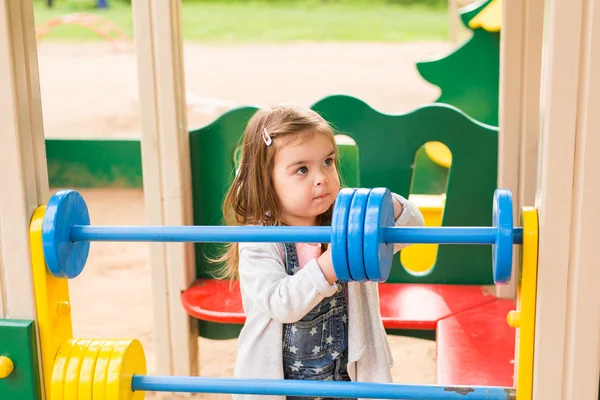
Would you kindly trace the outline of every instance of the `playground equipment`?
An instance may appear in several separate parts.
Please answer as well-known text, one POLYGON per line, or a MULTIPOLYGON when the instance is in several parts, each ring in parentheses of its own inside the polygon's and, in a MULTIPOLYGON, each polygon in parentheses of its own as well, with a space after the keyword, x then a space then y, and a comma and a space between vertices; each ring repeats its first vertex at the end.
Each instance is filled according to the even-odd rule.
MULTIPOLYGON (((422 144, 432 140, 443 141, 451 148, 457 159, 447 182, 448 199, 443 216, 443 226, 487 226, 492 219, 491 205, 495 188, 498 137, 497 129, 479 123, 455 108, 440 104, 424 106, 406 114, 394 115, 379 113, 358 98, 341 96, 330 96, 315 103, 312 108, 326 117, 340 133, 347 135, 344 143, 340 143, 340 167, 343 180, 350 187, 374 187, 383 184, 392 191, 408 196, 414 186, 414 158, 422 144)), ((442 245, 415 244, 414 246, 438 246, 437 259, 419 260, 423 268, 416 270, 401 259, 413 246, 409 246, 393 257, 389 278, 380 287, 383 322, 389 333, 434 337, 438 322, 469 309, 480 307, 499 299, 490 295, 488 285, 493 285, 492 254, 490 246, 442 245)), ((230 184, 235 169, 234 158, 240 135, 248 118, 256 111, 256 107, 244 107, 227 112, 207 126, 191 132, 189 138, 194 225, 214 225, 222 223, 221 199, 214 195, 230 184), (210 176, 201 172, 211 170, 210 176)), ((199 335, 217 340, 237 337, 245 318, 238 284, 231 288, 211 278, 212 265, 203 257, 215 255, 215 244, 197 243, 194 274, 195 282, 184 289, 181 300, 187 312, 198 319, 199 335)), ((465 382, 495 382, 502 375, 500 382, 509 384, 512 371, 511 357, 513 340, 510 329, 504 330, 504 308, 490 317, 491 324, 501 326, 497 333, 508 334, 501 369, 505 372, 500 374, 489 368, 479 368, 480 377, 475 380, 465 372, 465 382)), ((478 340, 485 341, 489 336, 483 336, 478 340)))
MULTIPOLYGON (((596 200, 599 196, 598 174, 589 173, 600 169, 598 131, 597 64, 600 49, 592 27, 600 24, 597 1, 585 4, 554 0, 547 2, 548 19, 544 73, 542 141, 537 186, 523 177, 516 165, 528 164, 528 149, 518 145, 539 129, 523 128, 516 121, 527 120, 538 107, 527 87, 539 72, 528 57, 540 50, 542 39, 532 40, 531 22, 543 17, 544 2, 530 2, 507 8, 506 55, 515 63, 503 66, 503 133, 500 138, 499 181, 507 181, 520 193, 530 186, 536 186, 540 233, 538 241, 527 232, 537 232, 537 222, 531 230, 526 225, 538 217, 527 218, 523 207, 523 270, 517 295, 521 314, 510 313, 510 324, 519 326, 519 352, 533 360, 532 368, 524 368, 524 356, 516 360, 520 365, 516 387, 517 399, 592 399, 598 396, 598 332, 600 328, 597 256, 594 229, 600 222, 596 200), (536 254, 541 269, 526 269, 525 260, 534 261, 536 254), (523 345, 525 324, 531 327, 529 347, 523 345), (526 314, 526 298, 535 298, 535 304, 529 303, 526 314), (524 277, 538 275, 535 284, 524 277), (539 252, 530 245, 539 243, 539 252), (535 294, 527 289, 535 286, 535 294)), ((1 368, 0 393, 10 398, 39 398, 43 387, 50 384, 48 368, 39 368, 39 357, 52 358, 64 342, 58 335, 41 337, 44 315, 51 316, 54 327, 67 330, 70 326, 69 302, 60 290, 67 282, 51 276, 44 265, 41 239, 42 211, 36 207, 46 203, 47 177, 45 168, 41 108, 37 76, 32 3, 0 0, 0 88, 0 120, 7 122, 0 125, 0 162, 5 174, 0 187, 0 300, 3 319, 0 324, 1 368), (47 285, 47 297, 35 294, 30 267, 47 285), (37 326, 41 349, 47 349, 47 340, 56 352, 39 351, 35 345, 37 326), (46 301, 47 312, 37 311, 35 302, 46 301), (34 254, 28 255, 29 244, 34 254)), ((149 27, 153 34, 139 37, 149 42, 139 57, 144 70, 140 79, 143 95, 144 137, 163 149, 158 154, 144 147, 145 168, 144 183, 152 222, 159 218, 178 219, 172 203, 178 188, 187 188, 181 168, 175 173, 167 168, 187 162, 185 141, 172 133, 183 131, 181 65, 176 6, 161 14, 162 1, 149 0, 153 7, 145 8, 146 2, 137 2, 134 9, 140 32, 149 27), (159 63, 167 77, 155 73, 159 63), (159 80, 162 96, 155 95, 159 80), (170 196, 156 195, 168 191, 170 196)), ((102 344, 77 340, 71 350, 66 344, 57 358, 67 365, 67 376, 79 367, 93 365, 100 377, 91 390, 105 391, 125 390, 124 396, 142 396, 131 389, 154 386, 161 376, 147 378, 141 366, 124 359, 126 354, 142 355, 134 340, 129 339, 116 346, 114 342, 102 344), (77 358, 86 344, 92 345, 90 358, 77 358)), ((487 321, 468 310, 439 322, 439 329, 457 332, 465 326, 463 318, 470 318, 473 336, 494 335, 487 321)), ((451 386, 417 388, 428 397, 471 398, 482 395, 476 388, 451 386)), ((180 243, 170 243, 159 249, 166 249, 168 262, 173 270, 187 264, 179 263, 180 243)), ((443 339, 455 340, 447 346, 438 343, 438 350, 449 351, 469 341, 470 335, 441 335, 443 339)), ((183 352, 180 345, 160 367, 175 364, 179 369, 191 352, 183 352)), ((190 343, 182 338, 190 331, 173 329, 174 343, 190 343)), ((161 325, 171 325, 180 316, 173 307, 161 325)), ((164 274, 172 294, 181 289, 170 275, 164 274)), ((171 390, 178 379, 167 377, 164 389, 171 390)), ((193 380, 194 391, 202 378, 182 378, 184 385, 193 380)), ((474 368, 459 356, 454 359, 467 368, 474 368)), ((222 390, 226 380, 209 390, 222 390)), ((308 388, 312 382, 300 382, 301 387, 308 388)), ((77 377, 85 386, 86 374, 77 377)), ((252 392, 251 387, 231 389, 252 392)), ((59 394, 68 390, 57 384, 59 394)), ((514 396, 511 389, 504 396, 514 396)), ((256 382, 241 382, 250 386, 256 382)))
POLYGON ((122 51, 125 50, 131 50, 133 47, 133 40, 125 31, 113 22, 106 18, 98 15, 81 13, 73 13, 49 20, 41 24, 36 27, 36 35, 38 43, 54 29, 62 25, 69 24, 83 27, 92 31, 111 44, 114 50, 122 51))
MULTIPOLYGON (((50 400, 73 398, 107 400, 143 399, 145 391, 327 396, 408 399, 431 398, 504 399, 517 393, 514 387, 441 385, 416 385, 276 380, 251 380, 184 377, 147 376, 144 350, 137 339, 82 339, 72 337, 67 279, 75 279, 84 269, 91 241, 229 242, 234 241, 308 241, 331 242, 335 271, 344 281, 356 281, 356 265, 344 258, 356 249, 355 237, 364 239, 364 264, 359 260, 361 272, 368 280, 381 281, 388 277, 394 242, 493 245, 496 254, 495 281, 505 283, 510 276, 513 243, 522 244, 523 256, 523 288, 518 309, 510 313, 512 326, 522 331, 520 349, 523 359, 516 358, 519 373, 525 382, 530 380, 532 346, 535 302, 535 268, 537 249, 537 222, 535 209, 523 210, 523 227, 512 227, 512 197, 507 190, 496 190, 493 204, 494 214, 493 227, 453 227, 432 228, 394 227, 393 208, 390 192, 384 188, 369 189, 344 189, 337 198, 331 227, 120 226, 92 226, 83 196, 72 190, 62 190, 54 194, 46 206, 41 206, 35 211, 31 225, 31 255, 33 263, 43 377, 46 395, 50 400), (354 215, 362 216, 357 222, 354 215)), ((8 382, 13 371, 29 377, 31 382, 38 383, 33 377, 35 369, 9 371, 5 375, 8 382)), ((31 357, 36 348, 30 341, 22 358, 31 357)), ((13 385, 5 387, 9 394, 22 389, 13 385)), ((18 355, 14 360, 16 365, 21 365, 22 360, 18 355)))

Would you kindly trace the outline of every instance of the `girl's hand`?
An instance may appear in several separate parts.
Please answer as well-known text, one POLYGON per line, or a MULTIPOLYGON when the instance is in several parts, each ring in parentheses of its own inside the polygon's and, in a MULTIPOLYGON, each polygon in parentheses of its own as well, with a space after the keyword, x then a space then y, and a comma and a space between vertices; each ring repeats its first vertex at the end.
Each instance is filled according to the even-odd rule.
POLYGON ((327 250, 316 260, 321 269, 326 279, 331 286, 337 281, 337 277, 333 268, 332 258, 331 253, 331 246, 328 246, 327 250))

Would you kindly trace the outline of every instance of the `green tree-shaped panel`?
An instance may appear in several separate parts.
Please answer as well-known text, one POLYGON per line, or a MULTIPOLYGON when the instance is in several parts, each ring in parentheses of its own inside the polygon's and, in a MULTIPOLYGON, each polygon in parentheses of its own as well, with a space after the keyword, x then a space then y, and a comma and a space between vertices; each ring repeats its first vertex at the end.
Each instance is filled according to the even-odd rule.
POLYGON ((453 52, 446 56, 432 61, 416 63, 416 67, 421 76, 427 81, 441 88, 441 94, 436 102, 449 104, 458 108, 476 120, 494 126, 498 126, 498 111, 500 48, 500 32, 489 32, 481 28, 471 29, 468 24, 491 0, 485 0, 473 3, 473 4, 460 10, 460 17, 463 24, 473 31, 471 38, 453 52))

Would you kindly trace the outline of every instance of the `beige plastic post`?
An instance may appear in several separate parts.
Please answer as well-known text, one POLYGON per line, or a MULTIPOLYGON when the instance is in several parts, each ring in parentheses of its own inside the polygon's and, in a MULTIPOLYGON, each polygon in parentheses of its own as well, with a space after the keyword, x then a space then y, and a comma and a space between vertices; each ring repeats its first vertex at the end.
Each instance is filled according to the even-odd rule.
MULTIPOLYGON (((517 0, 503 0, 501 47, 499 122, 500 129, 499 144, 498 187, 508 188, 513 192, 514 206, 514 225, 519 223, 519 211, 524 206, 534 206, 537 175, 537 158, 539 127, 539 97, 541 66, 544 0, 531 0, 524 2, 517 0)), ((515 276, 514 272, 510 284, 495 287, 497 296, 505 298, 515 297, 515 276)), ((513 266, 518 262, 518 251, 514 252, 513 266)))
MULTIPOLYGON (((142 119, 142 149, 143 181, 148 223, 154 225, 188 225, 192 223, 190 166, 185 103, 185 93, 181 31, 180 1, 146 0, 134 0, 133 11, 138 62, 139 89, 142 119)), ((174 243, 152 243, 150 261, 152 273, 154 320, 157 361, 155 371, 159 374, 188 376, 197 375, 198 355, 196 323, 190 318, 181 305, 180 294, 195 278, 194 256, 192 244, 174 243)))
POLYGON ((33 5, 31 1, 17 2, 9 0, 0 0, 0 190, 0 255, 2 312, 4 317, 35 319, 35 303, 29 255, 29 224, 31 216, 37 207, 47 201, 48 193, 48 180, 42 119, 42 115, 33 12, 33 5))
POLYGON ((29 248, 29 225, 31 216, 37 207, 48 201, 48 179, 43 128, 33 5, 33 1, 0 0, 0 318, 36 319, 36 311, 29 248))
POLYGON ((457 43, 458 39, 458 33, 461 21, 460 22, 460 17, 458 14, 458 3, 457 5, 458 0, 448 0, 448 6, 449 28, 449 38, 452 43, 457 43))
POLYGON ((600 276, 597 252, 597 230, 600 223, 600 210, 597 199, 600 194, 600 161, 597 156, 600 151, 600 81, 596 72, 600 69, 600 0, 548 0, 544 48, 541 120, 540 174, 537 196, 537 206, 539 210, 540 234, 533 386, 534 399, 552 400, 567 399, 587 400, 598 399, 598 380, 600 365, 600 292, 597 287, 600 276))
POLYGON ((600 367, 600 292, 597 287, 600 280, 600 261, 598 255, 598 232, 600 225, 600 209, 597 204, 600 197, 600 124, 600 51, 600 0, 587 0, 583 6, 581 56, 576 137, 571 231, 572 232, 567 293, 567 317, 563 382, 563 399, 598 399, 600 367))
POLYGON ((521 109, 520 125, 521 129, 519 184, 519 194, 518 201, 519 209, 524 206, 530 206, 534 204, 537 186, 539 137, 540 119, 539 111, 540 103, 541 72, 542 64, 542 47, 544 16, 544 0, 531 0, 524 2, 513 0, 504 0, 516 6, 523 3, 524 9, 524 38, 522 58, 521 109))

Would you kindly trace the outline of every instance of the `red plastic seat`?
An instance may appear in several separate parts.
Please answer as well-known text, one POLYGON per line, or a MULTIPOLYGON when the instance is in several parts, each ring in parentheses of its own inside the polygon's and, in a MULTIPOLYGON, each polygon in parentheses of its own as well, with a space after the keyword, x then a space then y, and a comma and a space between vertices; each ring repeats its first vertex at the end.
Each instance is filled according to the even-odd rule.
MULTIPOLYGON (((514 301, 497 298, 481 286, 460 285, 404 284, 384 283, 379 285, 380 307, 385 329, 436 330, 437 352, 437 385, 480 385, 513 386, 515 331, 506 323, 506 315, 516 307, 514 301)), ((244 324, 245 318, 238 284, 230 288, 230 282, 206 279, 199 279, 183 293, 181 297, 184 308, 191 315, 201 320, 229 324, 244 324)))
MULTIPOLYGON (((383 283, 379 285, 380 299, 380 307, 385 328, 393 329, 435 330, 437 322, 444 318, 495 300, 494 296, 487 293, 483 287, 462 285, 406 284, 383 283)), ((239 289, 237 284, 230 290, 230 282, 206 279, 199 279, 184 292, 181 297, 185 310, 197 319, 213 322, 233 324, 243 324, 245 320, 239 289)))
POLYGON ((508 325, 506 318, 509 311, 515 309, 514 300, 498 299, 494 301, 449 317, 439 321, 437 329, 437 372, 436 380, 439 385, 484 385, 513 387, 514 381, 515 330, 508 325))

